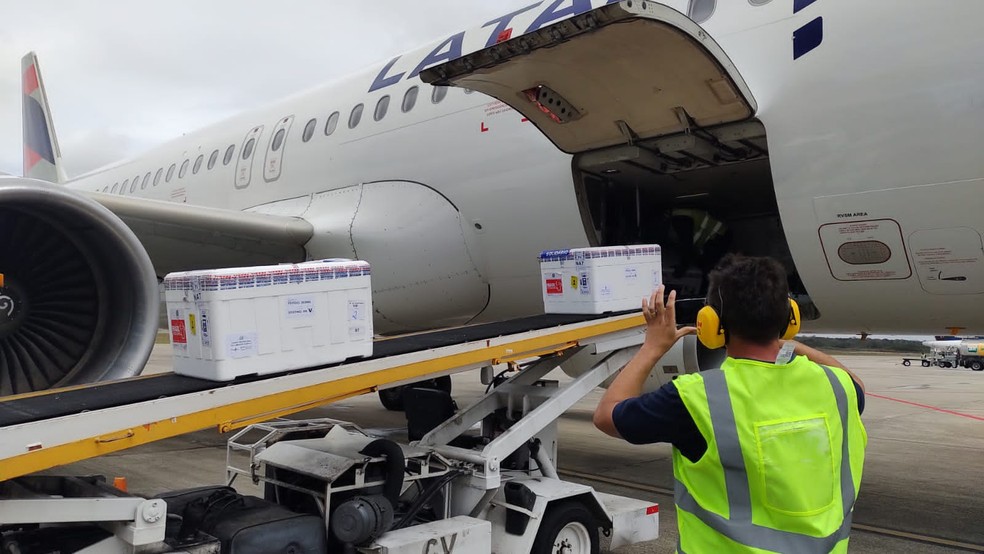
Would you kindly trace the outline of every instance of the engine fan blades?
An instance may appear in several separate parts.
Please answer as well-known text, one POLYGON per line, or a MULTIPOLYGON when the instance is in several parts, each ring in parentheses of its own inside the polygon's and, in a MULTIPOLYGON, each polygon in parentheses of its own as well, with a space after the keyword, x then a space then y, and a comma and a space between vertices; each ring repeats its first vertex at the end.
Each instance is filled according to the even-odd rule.
POLYGON ((98 321, 97 289, 93 274, 83 254, 52 225, 41 219, 14 210, 0 209, 0 272, 5 274, 4 285, 0 290, 0 395, 18 394, 51 387, 68 377, 85 356, 98 321))

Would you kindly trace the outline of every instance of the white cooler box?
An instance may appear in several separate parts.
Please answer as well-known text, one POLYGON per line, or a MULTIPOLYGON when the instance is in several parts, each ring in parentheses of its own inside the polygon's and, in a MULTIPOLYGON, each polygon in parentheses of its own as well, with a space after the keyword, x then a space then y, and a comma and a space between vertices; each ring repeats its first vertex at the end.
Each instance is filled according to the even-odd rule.
POLYGON ((212 380, 227 381, 243 375, 275 373, 339 362, 351 357, 371 356, 373 343, 372 308, 369 264, 361 261, 319 262, 258 267, 172 273, 164 281, 175 373, 212 380))
POLYGON ((540 254, 541 284, 545 313, 593 314, 639 309, 643 298, 648 297, 662 283, 661 252, 659 245, 636 245, 544 251, 540 254))

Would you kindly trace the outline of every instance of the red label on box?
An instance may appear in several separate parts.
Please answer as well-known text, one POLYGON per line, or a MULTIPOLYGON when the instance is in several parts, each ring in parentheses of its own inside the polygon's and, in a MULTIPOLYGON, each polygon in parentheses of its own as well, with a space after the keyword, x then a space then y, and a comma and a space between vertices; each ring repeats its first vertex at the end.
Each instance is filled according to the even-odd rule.
POLYGON ((561 279, 546 279, 546 291, 548 295, 559 295, 563 294, 563 283, 561 279))
POLYGON ((171 328, 172 342, 176 344, 187 344, 187 339, 185 323, 184 319, 173 319, 171 322, 171 328))

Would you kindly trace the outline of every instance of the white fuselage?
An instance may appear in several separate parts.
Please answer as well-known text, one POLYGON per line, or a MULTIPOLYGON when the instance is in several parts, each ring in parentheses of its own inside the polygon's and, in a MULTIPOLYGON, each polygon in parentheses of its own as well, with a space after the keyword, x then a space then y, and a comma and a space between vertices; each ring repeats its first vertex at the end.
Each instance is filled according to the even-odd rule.
MULTIPOLYGON (((748 2, 720 1, 703 26, 734 62, 758 104, 757 118, 766 128, 774 203, 783 228, 776 230, 820 316, 805 326, 810 330, 946 333, 949 327, 984 332, 984 255, 981 248, 984 160, 984 39, 976 30, 984 5, 967 0, 940 5, 922 2, 819 0, 795 15, 789 0, 775 0, 758 7, 748 2), (823 23, 823 41, 812 52, 793 60, 793 33, 820 16, 823 23)), ((442 41, 350 78, 341 80, 181 137, 137 158, 77 178, 69 186, 190 204, 309 217, 311 195, 367 183, 407 181, 431 187, 456 207, 470 226, 478 265, 491 290, 480 319, 491 320, 540 311, 536 253, 546 249, 585 246, 598 241, 585 226, 572 171, 572 156, 561 152, 519 113, 482 94, 450 89, 439 103, 432 102, 433 88, 411 75, 421 63, 440 58, 454 42, 442 41), (414 107, 401 110, 407 90, 420 87, 414 107), (349 116, 357 104, 365 105, 360 122, 350 129, 349 116), (387 113, 376 121, 377 103, 390 96, 387 113), (341 112, 332 134, 324 133, 329 116, 341 112), (284 144, 273 153, 276 131, 285 128, 284 144), (248 139, 255 138, 252 156, 242 159, 248 139), (314 133, 305 141, 305 126, 314 119, 314 133), (231 145, 235 153, 227 166, 222 159, 231 145), (219 151, 213 168, 207 168, 213 151, 219 151)), ((585 7, 583 2, 543 3, 502 23, 520 33, 546 10, 585 7)), ((483 47, 498 27, 494 24, 460 37, 466 52, 483 47)), ((311 259, 348 254, 311 249, 311 259)), ((665 3, 686 13, 688 2, 671 0, 665 3)), ((410 238, 396 233, 393 243, 410 238)))

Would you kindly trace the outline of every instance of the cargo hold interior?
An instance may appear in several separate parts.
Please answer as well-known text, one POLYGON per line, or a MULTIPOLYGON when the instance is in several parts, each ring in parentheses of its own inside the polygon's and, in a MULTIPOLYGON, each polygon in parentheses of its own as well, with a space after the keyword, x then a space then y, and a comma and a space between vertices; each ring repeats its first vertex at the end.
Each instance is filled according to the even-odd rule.
POLYGON ((776 257, 787 268, 791 292, 801 305, 803 319, 816 319, 819 314, 808 296, 793 263, 779 215, 769 161, 765 127, 757 119, 713 128, 694 128, 687 134, 635 141, 631 143, 578 154, 573 159, 576 192, 583 222, 593 246, 654 243, 661 245, 664 282, 684 299, 703 300, 708 286, 707 273, 728 253, 776 257), (694 240, 701 235, 700 222, 704 213, 710 215, 707 226, 721 227, 706 240, 694 240))

